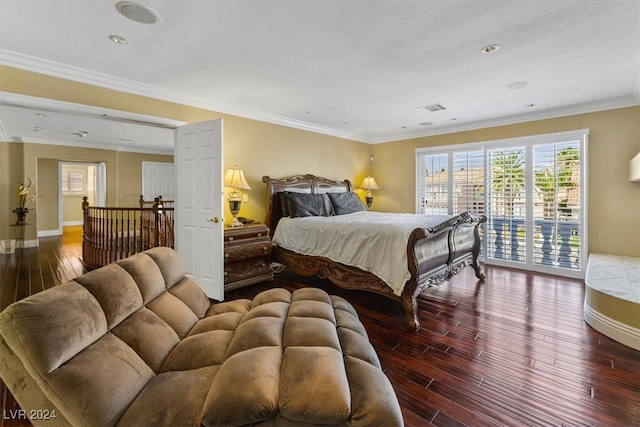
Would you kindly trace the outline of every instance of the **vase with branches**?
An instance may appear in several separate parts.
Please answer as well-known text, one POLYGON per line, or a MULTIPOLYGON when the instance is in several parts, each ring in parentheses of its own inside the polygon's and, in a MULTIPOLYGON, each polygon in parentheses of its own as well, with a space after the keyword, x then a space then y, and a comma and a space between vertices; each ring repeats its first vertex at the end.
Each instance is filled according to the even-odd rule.
POLYGON ((13 213, 17 214, 17 220, 15 225, 27 225, 26 216, 29 212, 29 208, 26 206, 27 202, 35 200, 36 196, 30 196, 32 181, 27 177, 27 183, 20 184, 19 191, 19 204, 17 208, 13 209, 13 213))

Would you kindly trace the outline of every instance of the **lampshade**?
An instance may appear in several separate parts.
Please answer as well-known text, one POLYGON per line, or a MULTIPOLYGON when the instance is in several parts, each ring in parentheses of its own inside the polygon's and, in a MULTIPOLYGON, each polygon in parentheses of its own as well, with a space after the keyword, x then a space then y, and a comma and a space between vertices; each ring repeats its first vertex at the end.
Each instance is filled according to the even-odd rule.
POLYGON ((360 187, 361 189, 370 190, 378 190, 379 188, 375 180, 372 176, 367 176, 363 181, 360 187))
POLYGON ((239 170, 237 166, 233 167, 235 168, 227 170, 224 176, 224 186, 236 189, 241 189, 246 190, 251 189, 246 180, 243 171, 239 170))

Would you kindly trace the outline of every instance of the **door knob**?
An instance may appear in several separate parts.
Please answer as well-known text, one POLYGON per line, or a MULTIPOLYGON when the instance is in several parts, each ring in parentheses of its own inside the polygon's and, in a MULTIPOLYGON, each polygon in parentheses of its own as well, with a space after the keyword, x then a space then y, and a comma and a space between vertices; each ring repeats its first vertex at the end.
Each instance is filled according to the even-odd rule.
POLYGON ((205 221, 209 222, 218 223, 220 221, 218 217, 213 217, 215 218, 208 219, 205 221))

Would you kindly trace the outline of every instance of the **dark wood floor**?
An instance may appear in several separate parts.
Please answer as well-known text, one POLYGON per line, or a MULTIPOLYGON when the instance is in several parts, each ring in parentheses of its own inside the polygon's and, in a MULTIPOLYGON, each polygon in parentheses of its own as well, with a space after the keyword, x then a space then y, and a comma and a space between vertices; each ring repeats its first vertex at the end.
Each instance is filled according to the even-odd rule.
MULTIPOLYGON (((256 285, 227 293, 227 299, 250 298, 261 291, 277 285, 291 290, 312 285, 343 296, 355 306, 380 357, 381 362, 396 391, 407 426, 548 426, 623 426, 640 425, 640 353, 609 339, 589 327, 582 319, 584 285, 580 281, 495 267, 486 267, 487 281, 480 285, 469 268, 442 286, 426 290, 420 298, 421 331, 414 333, 405 329, 403 309, 400 304, 371 293, 342 290, 323 280, 302 278, 286 271, 279 274, 274 282, 256 285)), ((77 233, 66 233, 64 238, 42 238, 40 248, 17 250, 15 254, 0 256, 0 308, 31 294, 61 283, 82 273, 81 250, 77 233)), ((20 425, 7 417, 8 411, 19 408, 0 382, 0 402, 3 406, 1 427, 20 425)))

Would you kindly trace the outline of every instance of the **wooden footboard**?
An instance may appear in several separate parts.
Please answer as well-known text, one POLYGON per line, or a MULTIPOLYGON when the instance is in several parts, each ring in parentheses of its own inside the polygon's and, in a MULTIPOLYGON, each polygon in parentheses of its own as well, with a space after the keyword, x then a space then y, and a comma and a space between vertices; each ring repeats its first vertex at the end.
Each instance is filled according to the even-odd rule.
POLYGON ((410 327, 417 331, 419 327, 419 321, 417 315, 417 296, 427 287, 443 283, 458 273, 466 266, 471 265, 478 279, 484 280, 485 276, 481 271, 478 260, 481 248, 481 240, 479 230, 480 224, 485 223, 487 219, 485 215, 477 216, 472 216, 465 212, 450 219, 435 227, 416 229, 411 233, 407 247, 408 266, 411 277, 406 283, 402 295, 402 301, 407 314, 407 321, 410 327))
MULTIPOLYGON (((417 312, 417 297, 425 288, 442 283, 461 271, 466 266, 472 266, 478 279, 485 280, 478 263, 481 246, 479 226, 487 220, 486 216, 472 216, 467 213, 461 213, 434 227, 416 229, 411 233, 407 247, 407 259, 410 278, 405 284, 401 296, 395 295, 392 289, 381 279, 372 273, 336 262, 323 257, 303 255, 275 246, 274 251, 275 259, 287 266, 297 273, 306 276, 318 275, 331 281, 342 288, 371 291, 378 293, 401 302, 406 310, 407 322, 412 330, 416 331, 420 328, 417 312)), ((265 221, 272 235, 282 215, 281 202, 278 193, 285 191, 309 193, 340 192, 353 191, 350 180, 336 181, 312 175, 299 175, 290 178, 275 179, 265 176, 263 180, 267 186, 267 209, 265 221)))

